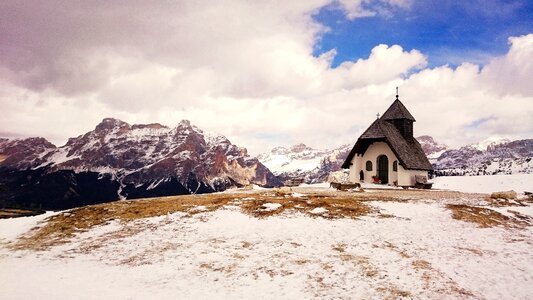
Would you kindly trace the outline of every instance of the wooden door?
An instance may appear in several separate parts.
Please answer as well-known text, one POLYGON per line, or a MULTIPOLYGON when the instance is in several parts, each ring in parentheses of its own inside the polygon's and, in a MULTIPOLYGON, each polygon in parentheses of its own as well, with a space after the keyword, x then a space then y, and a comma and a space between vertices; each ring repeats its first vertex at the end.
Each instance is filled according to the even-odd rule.
POLYGON ((388 160, 387 156, 383 155, 381 155, 378 157, 377 166, 378 164, 377 174, 382 184, 387 184, 388 182, 388 160))

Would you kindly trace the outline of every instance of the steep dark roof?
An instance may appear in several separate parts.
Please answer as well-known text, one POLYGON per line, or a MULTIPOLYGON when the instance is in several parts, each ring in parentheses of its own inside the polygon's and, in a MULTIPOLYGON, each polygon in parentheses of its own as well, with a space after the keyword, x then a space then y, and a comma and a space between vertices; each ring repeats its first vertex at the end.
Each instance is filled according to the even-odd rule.
POLYGON ((386 142, 398 159, 400 164, 406 169, 419 170, 432 170, 432 167, 421 146, 417 140, 413 137, 405 138, 393 124, 381 119, 377 119, 361 136, 357 141, 342 166, 342 168, 349 168, 352 160, 355 154, 364 154, 369 146, 375 142, 386 142))
POLYGON ((384 138, 386 137, 380 125, 380 119, 376 119, 369 127, 360 137, 361 138, 369 138, 367 139, 374 138, 372 139, 384 138))
POLYGON ((396 99, 383 115, 381 119, 385 120, 400 119, 407 119, 412 121, 416 121, 412 115, 411 115, 407 109, 402 103, 400 100, 396 99))

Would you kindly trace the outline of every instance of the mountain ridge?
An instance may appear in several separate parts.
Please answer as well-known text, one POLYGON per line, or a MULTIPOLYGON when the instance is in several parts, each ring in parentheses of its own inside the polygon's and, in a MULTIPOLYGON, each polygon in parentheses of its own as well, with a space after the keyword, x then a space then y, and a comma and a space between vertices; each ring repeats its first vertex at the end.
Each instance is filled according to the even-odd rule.
MULTIPOLYGON (((91 131, 69 139, 65 145, 57 147, 43 138, 33 138, 18 140, 0 139, 0 154, 3 158, 0 163, 4 176, 0 183, 5 185, 10 181, 6 177, 18 178, 15 182, 21 183, 23 176, 13 174, 8 176, 7 170, 33 173, 43 179, 53 173, 71 171, 64 182, 73 181, 72 185, 78 185, 77 178, 79 174, 95 174, 90 176, 98 178, 104 176, 110 180, 119 184, 116 194, 117 198, 134 198, 192 193, 203 193, 219 191, 232 187, 254 184, 267 187, 280 185, 279 180, 256 158, 248 155, 246 148, 235 146, 225 136, 203 131, 186 120, 182 120, 174 129, 157 123, 131 125, 115 118, 105 118, 91 131)), ((10 189, 17 190, 17 186, 11 181, 10 189)), ((36 185, 38 182, 29 181, 25 183, 36 185)), ((5 198, 0 195, 0 201, 5 198)))

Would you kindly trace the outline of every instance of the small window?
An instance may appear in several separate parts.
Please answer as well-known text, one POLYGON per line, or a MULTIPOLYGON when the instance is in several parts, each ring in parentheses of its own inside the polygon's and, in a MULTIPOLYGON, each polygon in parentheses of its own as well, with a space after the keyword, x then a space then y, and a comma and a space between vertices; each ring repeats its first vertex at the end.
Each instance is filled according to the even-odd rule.
POLYGON ((372 163, 371 161, 367 161, 366 164, 366 171, 372 171, 372 163))
POLYGON ((398 163, 399 162, 395 161, 393 163, 393 171, 397 172, 398 168, 398 163))

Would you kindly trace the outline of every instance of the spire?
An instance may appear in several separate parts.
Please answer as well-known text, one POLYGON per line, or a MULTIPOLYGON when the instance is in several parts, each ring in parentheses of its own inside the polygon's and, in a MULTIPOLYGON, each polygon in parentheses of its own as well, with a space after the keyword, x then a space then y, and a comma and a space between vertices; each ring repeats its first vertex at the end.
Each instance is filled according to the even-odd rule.
POLYGON ((381 117, 382 120, 405 119, 415 121, 414 117, 413 117, 401 102, 398 98, 392 104, 385 112, 381 117))
POLYGON ((398 89, 400 88, 396 87, 396 100, 399 100, 399 94, 398 89))

